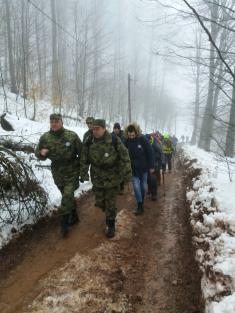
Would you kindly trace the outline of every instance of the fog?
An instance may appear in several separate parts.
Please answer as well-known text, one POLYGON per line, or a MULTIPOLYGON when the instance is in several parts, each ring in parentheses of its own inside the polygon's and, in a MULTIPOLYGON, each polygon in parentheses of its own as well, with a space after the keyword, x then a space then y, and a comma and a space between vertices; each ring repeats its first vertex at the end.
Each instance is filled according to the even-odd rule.
POLYGON ((124 125, 132 121, 137 121, 145 132, 154 130, 176 132, 178 136, 184 131, 189 135, 193 134, 193 143, 202 140, 202 134, 207 133, 206 149, 209 149, 210 141, 217 137, 216 131, 218 120, 223 116, 223 134, 218 135, 225 138, 231 118, 231 109, 233 70, 229 69, 233 65, 234 18, 233 1, 225 1, 215 0, 211 1, 179 0, 175 1, 143 0, 37 0, 5 0, 0 3, 1 9, 0 39, 1 45, 0 49, 2 82, 14 93, 28 99, 32 98, 35 103, 35 113, 32 119, 37 117, 37 99, 45 99, 51 101, 55 110, 79 121, 89 115, 105 118, 110 125, 117 121, 124 125), (131 102, 128 106, 128 74, 130 74, 130 96, 131 102), (203 130, 203 123, 208 126, 208 117, 210 126, 203 130), (218 107, 224 108, 221 113, 218 107))

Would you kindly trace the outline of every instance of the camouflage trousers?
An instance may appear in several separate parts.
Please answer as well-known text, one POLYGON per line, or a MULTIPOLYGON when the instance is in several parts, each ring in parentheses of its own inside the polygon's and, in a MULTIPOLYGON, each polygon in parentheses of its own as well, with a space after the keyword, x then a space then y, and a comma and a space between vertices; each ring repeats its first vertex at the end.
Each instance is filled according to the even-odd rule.
POLYGON ((66 171, 52 171, 54 181, 56 185, 60 191, 62 195, 62 199, 61 204, 59 211, 60 216, 61 215, 70 214, 75 208, 76 210, 76 203, 74 197, 74 192, 79 186, 79 175, 74 175, 74 173, 66 173, 66 171))
POLYGON ((109 188, 94 188, 93 186, 93 191, 95 195, 95 206, 101 208, 105 214, 108 219, 112 220, 116 218, 117 213, 116 202, 117 196, 119 192, 119 186, 115 186, 117 187, 109 188))

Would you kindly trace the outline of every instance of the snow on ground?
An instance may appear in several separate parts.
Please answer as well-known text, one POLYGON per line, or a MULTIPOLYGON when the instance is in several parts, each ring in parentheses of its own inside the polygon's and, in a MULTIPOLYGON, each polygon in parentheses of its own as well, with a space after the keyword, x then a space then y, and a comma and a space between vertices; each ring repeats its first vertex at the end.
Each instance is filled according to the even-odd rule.
MULTIPOLYGON (((15 143, 20 143, 24 145, 29 145, 34 148, 38 142, 41 135, 45 132, 49 130, 49 114, 52 113, 52 107, 47 101, 40 101, 38 104, 38 110, 37 121, 33 121, 24 117, 23 99, 19 98, 16 102, 16 96, 10 93, 7 93, 8 108, 11 113, 6 115, 5 119, 13 125, 14 131, 9 132, 5 131, 0 127, 0 142, 3 140, 9 140, 15 143)), ((61 194, 54 183, 50 169, 50 168, 41 167, 39 166, 50 165, 50 161, 40 161, 36 159, 35 155, 22 152, 19 152, 18 155, 25 160, 26 163, 31 165, 37 179, 48 195, 48 214, 60 205, 61 198, 61 194)), ((11 232, 13 225, 2 225, 0 228, 0 248, 7 243, 11 239, 13 235, 11 232)), ((87 130, 84 123, 80 123, 76 126, 69 126, 65 125, 65 127, 76 132, 82 140, 84 132, 87 130)), ((90 189, 92 184, 88 182, 81 185, 79 189, 75 191, 75 194, 78 198, 81 193, 90 189)), ((4 99, 0 91, 0 115, 4 110, 4 99)), ((14 225, 14 229, 18 231, 26 224, 29 224, 33 222, 28 220, 24 225, 14 225)), ((29 114, 29 117, 32 116, 32 103, 27 102, 27 106, 29 114)))
POLYGON ((188 166, 188 173, 201 168, 200 174, 192 179, 192 188, 187 193, 187 199, 191 205, 191 223, 193 228, 194 242, 197 248, 197 259, 203 272, 202 283, 202 288, 203 294, 206 304, 206 313, 228 313, 235 312, 235 166, 235 159, 230 159, 230 177, 229 176, 227 163, 224 158, 224 162, 214 154, 206 152, 193 146, 183 146, 184 155, 188 161, 185 161, 188 166), (190 160, 196 159, 196 162, 190 162, 190 160))

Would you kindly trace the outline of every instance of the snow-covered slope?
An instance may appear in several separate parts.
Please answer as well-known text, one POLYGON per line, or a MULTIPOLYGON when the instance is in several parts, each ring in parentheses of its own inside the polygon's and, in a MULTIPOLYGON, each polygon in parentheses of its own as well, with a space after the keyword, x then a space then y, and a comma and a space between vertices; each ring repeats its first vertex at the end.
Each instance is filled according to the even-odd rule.
MULTIPOLYGON (((9 140, 15 143, 19 143, 35 147, 38 142, 41 135, 45 132, 49 130, 49 116, 52 111, 50 104, 44 101, 41 102, 37 105, 40 106, 40 111, 38 115, 38 121, 32 121, 23 117, 24 115, 23 101, 21 98, 17 103, 15 100, 15 95, 8 93, 8 107, 12 114, 8 114, 5 116, 6 120, 10 122, 14 128, 14 131, 6 132, 0 126, 0 142, 3 140, 9 140)), ((31 165, 35 175, 40 184, 48 195, 48 204, 47 215, 60 204, 61 199, 61 195, 53 180, 50 169, 39 167, 42 165, 51 165, 49 160, 43 162, 36 159, 33 153, 17 152, 18 156, 24 159, 26 163, 31 165)), ((20 225, 15 224, 13 225, 0 225, 0 248, 12 238, 11 228, 19 232, 25 224, 33 223, 31 219, 20 225)), ((77 126, 72 126, 74 127, 64 125, 65 127, 74 131, 82 138, 86 128, 84 123, 81 123, 77 126)), ((83 183, 75 193, 78 197, 80 193, 91 188, 91 183, 83 183)), ((2 114, 4 109, 4 98, 0 94, 0 114, 2 114)), ((30 102, 26 104, 30 106, 30 102)), ((31 108, 29 112, 33 109, 31 108)))
POLYGON ((194 238, 194 242, 197 248, 197 259, 203 272, 202 285, 203 294, 206 302, 206 313, 228 313, 235 312, 235 212, 235 169, 233 164, 235 164, 235 159, 226 160, 230 163, 230 179, 229 177, 227 161, 221 162, 214 154, 206 152, 195 147, 185 146, 183 151, 188 160, 198 159, 192 163, 187 160, 188 170, 192 172, 197 169, 201 169, 200 174, 193 178, 192 185, 192 189, 188 191, 187 198, 191 205, 191 223, 193 228, 194 238))

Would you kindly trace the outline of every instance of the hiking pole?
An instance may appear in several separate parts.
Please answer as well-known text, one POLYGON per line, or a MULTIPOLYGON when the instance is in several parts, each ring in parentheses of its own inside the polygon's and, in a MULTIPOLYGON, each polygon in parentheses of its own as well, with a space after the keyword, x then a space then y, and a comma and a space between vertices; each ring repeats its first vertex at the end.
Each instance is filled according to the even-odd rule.
POLYGON ((165 197, 166 196, 165 189, 165 171, 162 170, 163 186, 164 196, 165 197))

